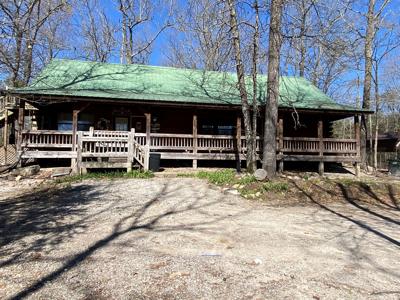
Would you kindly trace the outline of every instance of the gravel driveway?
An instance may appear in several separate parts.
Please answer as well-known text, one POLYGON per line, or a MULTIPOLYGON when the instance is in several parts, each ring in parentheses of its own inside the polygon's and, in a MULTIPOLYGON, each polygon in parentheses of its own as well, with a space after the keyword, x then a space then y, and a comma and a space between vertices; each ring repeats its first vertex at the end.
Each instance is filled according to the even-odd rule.
POLYGON ((234 195, 222 193, 219 188, 209 186, 205 181, 189 178, 156 178, 148 180, 85 181, 54 192, 50 191, 38 197, 9 197, 0 201, 0 298, 69 299, 274 299, 400 299, 400 210, 358 207, 348 204, 318 204, 277 208, 246 200, 234 195))

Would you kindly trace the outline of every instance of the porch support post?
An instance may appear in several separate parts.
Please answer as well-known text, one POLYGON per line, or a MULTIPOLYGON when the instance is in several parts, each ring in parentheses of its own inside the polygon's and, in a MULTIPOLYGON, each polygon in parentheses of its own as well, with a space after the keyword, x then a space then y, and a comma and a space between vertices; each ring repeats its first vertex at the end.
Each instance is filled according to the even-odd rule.
POLYGON ((361 144, 360 135, 361 137, 360 128, 360 122, 359 117, 357 114, 354 118, 354 131, 356 143, 357 159, 355 163, 355 174, 358 178, 360 174, 360 165, 359 163, 361 154, 361 150, 360 146, 361 144))
POLYGON ((135 128, 131 128, 131 130, 129 134, 128 135, 128 148, 127 167, 127 173, 132 172, 132 165, 134 161, 134 146, 135 132, 135 128))
MULTIPOLYGON (((74 109, 72 115, 72 148, 71 150, 77 154, 77 146, 76 148, 77 142, 77 136, 78 122, 78 118, 79 110, 74 109)), ((76 170, 77 172, 77 158, 72 158, 71 161, 71 166, 72 170, 76 170)))
POLYGON ((150 141, 151 125, 151 113, 145 113, 146 123, 146 146, 150 146, 150 141))
POLYGON ((21 166, 22 164, 21 158, 22 152, 22 132, 24 129, 24 123, 25 105, 25 101, 21 100, 20 101, 18 112, 18 127, 17 146, 16 144, 18 159, 19 157, 18 165, 21 166))
POLYGON ((319 158, 320 158, 318 171, 320 176, 322 176, 324 173, 324 168, 323 153, 324 149, 323 138, 323 121, 321 120, 319 121, 318 122, 318 130, 319 148, 319 158))
POLYGON ((3 145, 5 150, 4 155, 4 164, 7 165, 8 157, 7 159, 8 154, 8 150, 7 152, 8 146, 8 111, 6 108, 4 111, 5 115, 4 122, 4 128, 3 141, 3 145))
POLYGON ((237 152, 237 161, 236 168, 239 173, 241 170, 241 150, 241 117, 239 116, 237 117, 236 128, 236 134, 237 152))
MULTIPOLYGON (((197 154, 198 141, 197 134, 197 115, 194 114, 193 117, 193 155, 196 156, 197 154)), ((196 169, 197 167, 197 159, 193 159, 193 168, 196 169)))
POLYGON ((284 170, 283 152, 282 150, 283 148, 283 120, 281 117, 279 120, 278 127, 279 145, 278 143, 279 150, 279 154, 280 158, 279 163, 279 171, 281 174, 284 170))
POLYGON ((78 131, 80 132, 77 132, 77 143, 76 156, 77 154, 76 163, 76 173, 80 175, 82 174, 82 151, 83 143, 82 139, 83 135, 82 131, 78 131))
POLYGON ((150 137, 151 129, 151 113, 145 113, 146 121, 146 145, 145 150, 146 148, 145 159, 145 163, 144 170, 149 170, 149 161, 150 155, 151 135, 150 137))

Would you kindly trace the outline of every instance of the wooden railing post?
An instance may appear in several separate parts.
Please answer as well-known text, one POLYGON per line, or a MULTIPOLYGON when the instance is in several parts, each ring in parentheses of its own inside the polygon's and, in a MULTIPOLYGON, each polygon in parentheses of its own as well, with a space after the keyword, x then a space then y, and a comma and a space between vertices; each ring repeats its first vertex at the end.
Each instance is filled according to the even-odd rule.
MULTIPOLYGON (((193 115, 193 155, 196 156, 197 154, 198 141, 197 132, 197 115, 193 115)), ((193 168, 197 168, 197 159, 193 159, 193 168)))
POLYGON ((8 110, 6 107, 4 110, 5 117, 4 118, 4 128, 3 145, 5 150, 4 155, 4 164, 7 165, 8 163, 8 143, 8 110))
POLYGON ((236 128, 236 134, 237 152, 237 159, 236 168, 239 173, 241 170, 241 151, 242 153, 241 144, 241 117, 239 116, 237 117, 236 128))
POLYGON ((280 158, 279 163, 279 172, 282 173, 284 169, 283 150, 282 152, 283 146, 283 118, 279 119, 278 128, 278 137, 279 139, 278 148, 280 158))
POLYGON ((92 125, 89 129, 89 136, 92 137, 94 136, 94 128, 92 125))
MULTIPOLYGON (((72 152, 76 152, 77 151, 76 147, 77 139, 78 119, 79 110, 73 110, 72 119, 72 152)), ((71 167, 72 169, 76 169, 77 168, 76 163, 77 165, 77 160, 76 158, 72 158, 71 161, 71 167)))
POLYGON ((151 114, 149 113, 145 113, 146 121, 146 145, 150 146, 151 142, 150 144, 151 123, 151 114))
POLYGON ((79 131, 77 134, 77 140, 76 159, 76 168, 75 172, 78 174, 82 174, 82 157, 83 139, 83 135, 82 131, 79 131))
POLYGON ((150 136, 151 130, 151 113, 145 113, 146 121, 146 142, 145 153, 145 157, 144 170, 149 170, 149 158, 150 154, 151 138, 151 134, 150 136))
POLYGON ((320 157, 318 172, 319 170, 319 174, 321 177, 324 173, 324 165, 323 156, 324 150, 323 131, 323 121, 321 120, 319 121, 318 122, 318 130, 319 148, 319 159, 320 157))
POLYGON ((24 129, 24 123, 25 105, 25 101, 21 100, 20 101, 18 112, 18 128, 17 143, 16 147, 17 153, 18 158, 20 159, 18 163, 19 166, 23 165, 22 164, 22 158, 21 160, 22 152, 22 141, 23 135, 22 137, 22 132, 24 129))
POLYGON ((150 150, 148 146, 145 147, 144 156, 145 156, 144 159, 144 169, 145 171, 149 170, 149 162, 150 150))
POLYGON ((359 164, 361 153, 360 144, 361 146, 360 133, 360 124, 359 117, 357 114, 354 118, 354 133, 355 135, 357 156, 355 164, 355 175, 358 177, 360 174, 360 164, 359 164))
POLYGON ((130 133, 128 135, 128 147, 127 166, 127 172, 131 172, 132 170, 132 165, 134 161, 134 146, 135 132, 135 128, 132 128, 130 133))

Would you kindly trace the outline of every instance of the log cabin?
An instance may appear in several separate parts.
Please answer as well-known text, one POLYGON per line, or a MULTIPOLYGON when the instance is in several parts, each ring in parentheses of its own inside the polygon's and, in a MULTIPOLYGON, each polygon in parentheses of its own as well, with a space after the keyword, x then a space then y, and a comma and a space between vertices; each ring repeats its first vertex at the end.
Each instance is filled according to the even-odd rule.
MULTIPOLYGON (((32 159, 66 158, 71 160, 72 167, 78 172, 83 172, 89 168, 113 167, 130 169, 135 164, 147 169, 151 155, 158 155, 162 160, 179 161, 189 161, 195 169, 201 161, 226 160, 236 161, 238 169, 245 158, 246 148, 241 109, 241 102, 236 83, 236 75, 231 73, 142 65, 128 65, 59 59, 54 59, 42 70, 34 81, 27 87, 3 91, 3 110, 5 114, 3 147, 6 153, 11 140, 15 140, 16 153, 22 162, 32 159), (14 128, 15 138, 10 138, 10 126, 14 128)), ((323 173, 325 162, 352 163, 357 167, 360 160, 360 132, 359 119, 361 114, 370 112, 337 103, 304 78, 296 77, 281 77, 277 140, 278 169, 283 170, 284 162, 318 162, 319 172, 323 173), (332 122, 353 116, 355 124, 354 139, 332 138, 332 122)), ((266 77, 260 74, 257 89, 258 115, 257 150, 261 160, 266 77)), ((253 82, 247 77, 250 92, 253 82)), ((249 100, 254 97, 249 92, 249 100)))

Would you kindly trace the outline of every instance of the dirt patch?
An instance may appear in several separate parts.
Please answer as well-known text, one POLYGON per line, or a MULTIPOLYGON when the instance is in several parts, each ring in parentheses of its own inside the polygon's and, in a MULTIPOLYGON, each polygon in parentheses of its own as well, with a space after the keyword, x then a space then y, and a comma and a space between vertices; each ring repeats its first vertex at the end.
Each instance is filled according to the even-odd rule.
MULTIPOLYGON (((351 187, 351 202, 347 201, 338 203, 319 199, 317 189, 310 184, 303 192, 308 205, 279 207, 266 205, 266 201, 246 200, 241 197, 221 192, 221 188, 212 187, 204 180, 189 178, 155 178, 144 180, 139 179, 117 180, 91 180, 58 187, 58 190, 39 191, 19 196, 3 196, 0 202, 0 298, 16 298, 20 297, 66 299, 194 299, 302 298, 317 299, 356 298, 398 299, 400 295, 399 285, 400 277, 400 211, 392 202, 378 206, 360 198, 356 191, 363 191, 363 187, 351 187)), ((393 191, 393 198, 397 204, 398 191, 393 191)), ((334 197, 337 189, 328 194, 334 197)), ((376 197, 371 192, 367 199, 376 197)))

